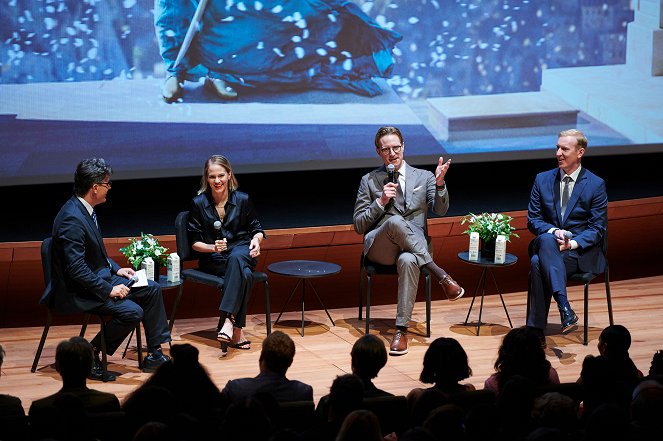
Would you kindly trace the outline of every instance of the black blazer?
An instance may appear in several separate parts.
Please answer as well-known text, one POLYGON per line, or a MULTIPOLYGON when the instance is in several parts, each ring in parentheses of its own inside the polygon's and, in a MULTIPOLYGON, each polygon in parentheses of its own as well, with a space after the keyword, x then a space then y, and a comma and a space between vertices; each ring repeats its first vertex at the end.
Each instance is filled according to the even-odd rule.
POLYGON ((63 206, 54 220, 52 233, 53 237, 51 271, 51 279, 48 283, 40 301, 62 312, 86 311, 102 305, 108 297, 112 289, 111 278, 120 268, 107 254, 101 234, 84 205, 76 196, 72 196, 63 206))
MULTIPOLYGON (((223 221, 220 234, 227 240, 229 250, 238 245, 248 245, 255 234, 261 232, 265 235, 256 213, 255 207, 247 194, 236 190, 231 192, 225 207, 226 214, 223 221)), ((189 214, 187 229, 190 243, 200 242, 211 244, 217 239, 217 232, 214 228, 214 222, 220 220, 211 198, 206 192, 193 198, 189 214)), ((197 253, 198 259, 209 259, 213 253, 197 253)))

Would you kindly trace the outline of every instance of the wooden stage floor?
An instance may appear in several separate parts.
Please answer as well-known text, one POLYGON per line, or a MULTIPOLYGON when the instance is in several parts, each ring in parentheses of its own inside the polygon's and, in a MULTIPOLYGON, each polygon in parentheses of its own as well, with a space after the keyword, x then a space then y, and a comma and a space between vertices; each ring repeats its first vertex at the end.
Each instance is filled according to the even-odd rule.
MULTIPOLYGON (((470 293, 456 302, 433 301, 431 339, 411 334, 410 353, 399 357, 391 357, 376 381, 377 386, 395 394, 405 394, 421 384, 418 380, 424 354, 429 342, 440 336, 457 338, 468 353, 473 375, 468 381, 481 389, 485 379, 491 374, 501 338, 510 328, 497 295, 488 296, 484 305, 480 336, 475 336, 476 326, 462 325, 472 298, 470 293)), ((316 401, 326 394, 335 376, 350 372, 350 349, 356 338, 363 334, 364 322, 357 319, 357 307, 329 310, 337 325, 332 327, 323 310, 306 311, 305 337, 301 337, 301 312, 284 313, 284 320, 273 328, 289 334, 296 341, 297 353, 287 376, 312 384, 316 401)), ((18 396, 27 410, 33 400, 55 392, 61 384, 53 365, 55 347, 60 340, 79 334, 79 326, 56 326, 51 329, 37 372, 31 374, 30 369, 42 330, 38 327, 0 329, 0 342, 7 351, 0 381, 0 393, 18 396)), ((655 351, 663 347, 663 275, 649 278, 620 281, 611 283, 615 322, 626 326, 631 332, 633 341, 630 353, 637 367, 646 374, 655 351)), ((246 334, 253 344, 249 351, 231 350, 225 358, 220 358, 219 344, 215 339, 216 318, 182 319, 175 322, 174 343, 193 343, 200 351, 200 361, 208 370, 216 384, 222 388, 229 379, 257 375, 261 340, 265 337, 264 315, 248 316, 246 334)), ((598 353, 596 345, 600 330, 609 324, 603 282, 596 282, 590 287, 589 346, 582 346, 583 326, 567 335, 560 335, 556 314, 551 312, 546 354, 564 383, 578 379, 584 356, 598 353)), ((149 376, 137 370, 135 342, 131 342, 127 359, 121 359, 121 350, 110 358, 109 370, 122 375, 113 383, 87 381, 90 387, 116 394, 121 400, 149 376)), ((381 337, 388 344, 394 330, 395 305, 373 306, 371 332, 381 337)), ((514 326, 524 325, 526 304, 525 292, 503 295, 514 326)), ((583 316, 582 286, 573 286, 568 293, 582 325, 583 316)), ((425 332, 425 303, 420 301, 416 304, 413 318, 419 323, 410 330, 425 332)), ((478 298, 469 321, 477 324, 478 298)), ((98 327, 91 324, 86 337, 91 338, 98 327)), ((308 307, 317 307, 312 299, 308 299, 308 307)))

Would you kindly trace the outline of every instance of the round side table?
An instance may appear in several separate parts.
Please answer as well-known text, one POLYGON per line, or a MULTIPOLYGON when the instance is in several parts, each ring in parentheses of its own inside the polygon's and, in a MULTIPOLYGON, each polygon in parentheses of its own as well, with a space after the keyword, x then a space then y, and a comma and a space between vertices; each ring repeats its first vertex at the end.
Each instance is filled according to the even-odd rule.
POLYGON ((464 324, 467 325, 470 314, 479 289, 481 287, 481 300, 476 335, 478 336, 480 332, 482 312, 484 302, 486 278, 489 272, 491 276, 495 287, 499 296, 511 328, 513 328, 503 297, 500 291, 494 275, 491 269, 510 266, 515 264, 518 260, 516 256, 512 254, 506 253, 504 263, 494 263, 494 260, 482 257, 477 261, 469 260, 469 251, 458 252, 458 258, 462 261, 468 264, 482 267, 482 271, 469 308, 464 324))
POLYGON ((301 297, 302 307, 301 315, 302 319, 301 332, 303 338, 305 319, 304 321, 305 304, 306 284, 307 282, 329 318, 333 326, 336 326, 325 305, 309 279, 329 276, 341 272, 341 266, 333 263, 321 261, 309 260, 290 260, 270 264, 267 268, 269 272, 288 277, 293 277, 299 279, 293 290, 285 303, 274 324, 278 323, 289 302, 300 285, 302 286, 302 293, 301 297))

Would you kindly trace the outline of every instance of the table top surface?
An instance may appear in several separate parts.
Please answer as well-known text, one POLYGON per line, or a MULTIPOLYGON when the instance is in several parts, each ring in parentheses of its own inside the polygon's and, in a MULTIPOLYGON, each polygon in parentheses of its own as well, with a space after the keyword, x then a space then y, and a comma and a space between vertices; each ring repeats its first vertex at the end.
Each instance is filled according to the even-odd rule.
POLYGON ((273 273, 288 276, 304 278, 320 277, 335 274, 341 272, 341 266, 330 262, 310 260, 290 260, 288 261, 277 262, 268 265, 268 270, 273 273))
POLYGON ((518 260, 517 256, 509 253, 505 254, 505 263, 495 263, 493 258, 485 258, 480 256, 478 261, 473 261, 469 260, 469 251, 458 252, 458 258, 464 262, 475 265, 487 267, 500 267, 509 266, 515 264, 518 260))
POLYGON ((184 282, 182 278, 180 276, 180 280, 175 282, 168 281, 166 275, 160 274, 158 282, 162 289, 167 289, 177 287, 183 284, 184 282))

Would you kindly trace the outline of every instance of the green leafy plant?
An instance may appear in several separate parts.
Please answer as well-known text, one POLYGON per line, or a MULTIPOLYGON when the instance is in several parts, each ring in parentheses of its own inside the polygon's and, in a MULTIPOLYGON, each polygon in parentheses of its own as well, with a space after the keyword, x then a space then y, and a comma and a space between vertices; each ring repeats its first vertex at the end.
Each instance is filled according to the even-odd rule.
POLYGON ((126 256, 129 262, 135 269, 139 269, 144 259, 150 256, 154 261, 155 265, 165 266, 167 261, 167 249, 159 244, 158 239, 151 234, 146 234, 141 232, 141 238, 130 238, 127 246, 119 249, 120 252, 126 256))
POLYGON ((473 232, 477 232, 483 241, 488 241, 496 239, 498 235, 504 235, 508 242, 511 236, 518 237, 520 236, 514 232, 516 228, 511 225, 512 217, 499 213, 483 213, 478 215, 471 213, 463 217, 461 221, 461 225, 468 224, 468 229, 463 233, 469 235, 473 232))

